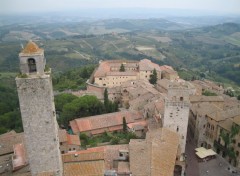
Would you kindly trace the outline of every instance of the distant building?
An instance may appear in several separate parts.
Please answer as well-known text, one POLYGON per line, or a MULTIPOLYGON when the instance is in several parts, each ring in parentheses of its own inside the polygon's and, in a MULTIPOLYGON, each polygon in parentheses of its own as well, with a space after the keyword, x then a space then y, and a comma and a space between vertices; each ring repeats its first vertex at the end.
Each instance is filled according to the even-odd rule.
POLYGON ((150 78, 151 73, 152 75, 154 68, 157 72, 157 75, 158 79, 161 79, 161 71, 160 66, 154 63, 147 59, 144 59, 140 61, 119 60, 112 60, 104 61, 100 62, 99 66, 95 71, 92 76, 92 81, 91 79, 89 83, 93 84, 91 86, 107 87, 109 88, 119 86, 123 83, 130 80, 138 80, 142 79, 149 80, 150 78), (126 71, 120 71, 120 68, 122 64, 125 70, 126 71))

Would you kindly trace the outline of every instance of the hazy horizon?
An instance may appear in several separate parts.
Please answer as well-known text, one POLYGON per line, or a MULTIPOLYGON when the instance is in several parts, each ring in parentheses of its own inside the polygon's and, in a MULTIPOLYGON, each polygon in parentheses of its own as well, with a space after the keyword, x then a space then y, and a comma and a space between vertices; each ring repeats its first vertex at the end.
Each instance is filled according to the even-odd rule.
POLYGON ((142 16, 146 15, 150 17, 165 15, 180 16, 195 16, 218 15, 240 15, 240 0, 227 0, 229 1, 221 0, 180 0, 182 1, 172 0, 167 1, 161 0, 151 0, 147 1, 139 0, 121 0, 123 1, 108 0, 50 0, 35 1, 29 0, 0 0, 0 15, 13 15, 20 14, 25 15, 45 14, 52 13, 50 14, 80 15, 86 16, 88 15, 92 16, 96 15, 107 16, 105 17, 113 15, 115 17, 127 15, 126 13, 137 16, 142 16))

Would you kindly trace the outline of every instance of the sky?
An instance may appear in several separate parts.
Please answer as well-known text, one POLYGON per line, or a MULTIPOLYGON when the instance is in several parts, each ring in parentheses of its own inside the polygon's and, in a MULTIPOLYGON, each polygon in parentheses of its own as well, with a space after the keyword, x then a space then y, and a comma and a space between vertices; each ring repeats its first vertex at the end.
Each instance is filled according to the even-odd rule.
POLYGON ((147 8, 162 9, 193 10, 207 11, 225 14, 240 14, 240 0, 0 0, 0 14, 30 13, 38 12, 53 12, 68 11, 86 9, 96 9, 107 8, 111 9, 120 8, 147 8))

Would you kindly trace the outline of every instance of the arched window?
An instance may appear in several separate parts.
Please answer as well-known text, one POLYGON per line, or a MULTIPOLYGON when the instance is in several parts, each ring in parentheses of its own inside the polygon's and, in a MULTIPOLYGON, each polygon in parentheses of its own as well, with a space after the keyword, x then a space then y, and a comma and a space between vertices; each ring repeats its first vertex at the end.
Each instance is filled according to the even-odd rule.
POLYGON ((37 71, 36 68, 36 63, 35 59, 31 58, 30 59, 29 57, 28 62, 29 73, 36 72, 37 71))

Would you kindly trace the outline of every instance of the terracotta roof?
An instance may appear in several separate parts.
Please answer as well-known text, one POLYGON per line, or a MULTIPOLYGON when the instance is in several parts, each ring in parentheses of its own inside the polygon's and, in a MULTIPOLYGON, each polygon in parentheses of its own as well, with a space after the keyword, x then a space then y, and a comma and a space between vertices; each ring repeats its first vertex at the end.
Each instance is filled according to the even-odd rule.
POLYGON ((147 123, 144 119, 143 121, 136 122, 127 124, 128 128, 139 128, 140 125, 143 129, 144 128, 147 127, 147 123))
POLYGON ((18 144, 14 145, 14 156, 13 154, 12 160, 13 170, 16 170, 21 168, 28 164, 26 157, 26 155, 25 148, 23 143, 18 144))
POLYGON ((129 73, 134 72, 132 71, 127 71, 123 72, 115 71, 110 70, 112 69, 112 67, 118 68, 120 69, 121 64, 124 63, 125 67, 125 68, 130 67, 137 67, 138 63, 137 61, 123 60, 109 60, 107 61, 103 61, 100 63, 98 69, 97 67, 95 74, 94 72, 94 77, 103 77, 107 75, 105 74, 115 74, 120 75, 118 74, 127 75, 129 73))
POLYGON ((79 146, 81 145, 80 140, 78 135, 74 135, 68 134, 66 130, 64 129, 59 129, 58 133, 59 137, 59 142, 66 142, 70 145, 79 145, 79 146))
POLYGON ((235 107, 235 108, 228 109, 220 111, 218 111, 208 114, 208 116, 216 121, 221 121, 229 118, 233 118, 240 115, 240 109, 239 107, 235 107))
POLYGON ((221 109, 217 106, 211 103, 207 102, 205 102, 201 103, 195 104, 191 106, 191 110, 192 110, 194 114, 202 115, 200 116, 205 117, 205 115, 210 114, 214 112, 215 112, 223 110, 221 109))
POLYGON ((157 70, 155 71, 161 71, 160 66, 159 65, 154 63, 147 59, 142 59, 144 60, 140 60, 139 63, 139 70, 142 71, 151 71, 155 69, 157 70))
MULTIPOLYGON (((166 176, 173 175, 174 169, 177 153, 179 141, 179 137, 178 134, 165 128, 162 128, 161 134, 160 138, 156 136, 157 137, 153 138, 152 145, 151 164, 151 175, 156 176, 166 176)), ((156 130, 156 134, 159 135, 157 131, 156 130)))
POLYGON ((104 169, 105 171, 104 164, 104 160, 97 160, 95 161, 90 161, 80 162, 64 163, 64 176, 100 176, 104 175, 104 169))
POLYGON ((77 119, 70 121, 70 125, 74 133, 92 131, 90 130, 95 130, 104 128, 117 126, 122 124, 123 118, 124 117, 126 118, 126 122, 129 123, 136 122, 134 121, 142 119, 143 115, 139 112, 135 111, 120 111, 122 112, 118 112, 100 115, 93 116, 82 118, 77 119))
POLYGON ((13 146, 16 144, 25 142, 24 141, 24 134, 22 133, 17 133, 14 131, 10 131, 10 132, 0 135, 0 155, 8 154, 9 153, 13 153, 13 146))
POLYGON ((74 152, 70 152, 66 154, 62 155, 62 159, 64 163, 75 162, 91 161, 98 160, 103 160, 104 158, 104 147, 96 147, 98 148, 89 149, 81 151, 74 152))
POLYGON ((69 145, 79 145, 80 146, 81 145, 79 136, 77 135, 73 135, 67 134, 67 141, 69 145))
POLYGON ((161 128, 147 133, 147 136, 145 140, 141 140, 137 139, 131 140, 129 145, 130 151, 130 169, 134 175, 143 175, 162 176, 166 176, 173 175, 176 158, 178 149, 179 141, 179 137, 177 133, 172 131, 165 128, 161 128))
POLYGON ((40 49, 37 44, 30 40, 25 47, 21 52, 21 54, 36 54, 44 52, 43 51, 43 49, 40 49))

